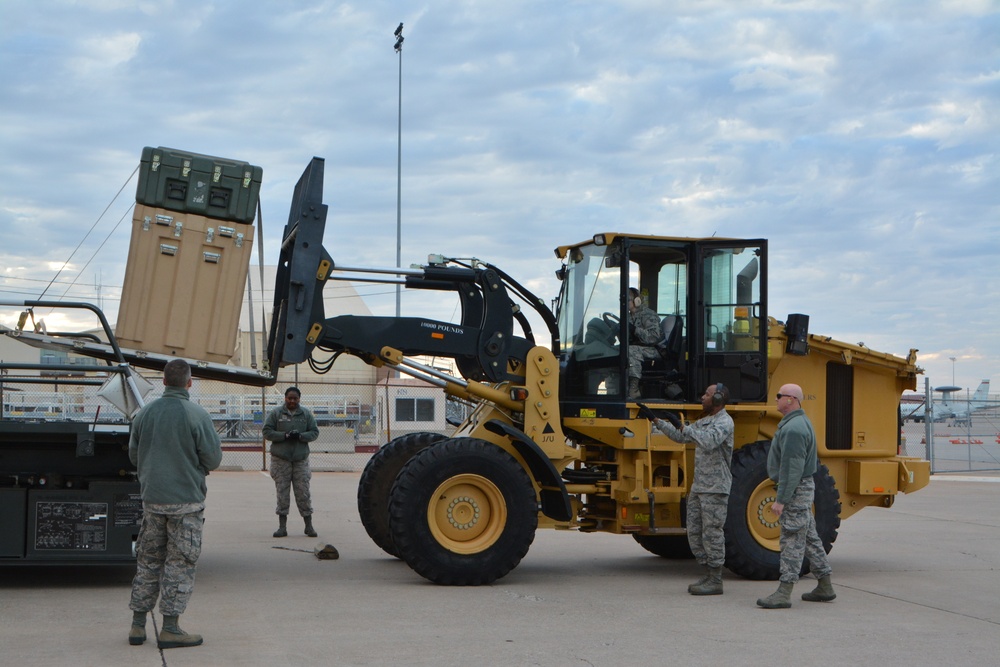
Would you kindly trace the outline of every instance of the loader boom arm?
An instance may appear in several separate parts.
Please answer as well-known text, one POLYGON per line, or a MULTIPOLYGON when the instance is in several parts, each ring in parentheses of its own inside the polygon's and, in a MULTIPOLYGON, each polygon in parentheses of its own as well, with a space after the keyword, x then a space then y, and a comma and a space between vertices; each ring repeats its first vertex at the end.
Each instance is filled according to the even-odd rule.
POLYGON ((440 259, 419 268, 362 268, 336 265, 322 244, 327 208, 322 202, 323 159, 314 157, 296 186, 283 238, 277 274, 268 352, 271 370, 308 360, 316 348, 331 353, 349 353, 377 366, 387 361, 380 355, 384 346, 396 349, 408 356, 430 355, 454 359, 463 379, 485 382, 503 382, 523 376, 523 364, 536 341, 520 304, 528 304, 545 322, 553 341, 553 351, 558 352, 559 338, 554 316, 544 303, 498 268, 476 260, 465 262, 440 259), (462 307, 459 323, 416 317, 342 315, 326 318, 321 291, 328 279, 403 285, 407 288, 455 292, 462 307))

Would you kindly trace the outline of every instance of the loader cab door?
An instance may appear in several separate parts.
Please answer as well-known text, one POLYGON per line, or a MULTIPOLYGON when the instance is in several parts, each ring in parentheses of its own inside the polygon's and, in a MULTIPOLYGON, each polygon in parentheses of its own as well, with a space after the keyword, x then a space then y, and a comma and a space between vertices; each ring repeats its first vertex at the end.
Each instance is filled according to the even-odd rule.
POLYGON ((601 417, 610 415, 602 406, 615 404, 620 408, 625 401, 630 365, 629 351, 641 350, 643 399, 684 401, 682 382, 686 360, 684 344, 689 302, 690 267, 694 244, 689 240, 618 236, 607 244, 587 244, 571 249, 561 272, 562 289, 556 309, 561 341, 561 397, 573 414, 578 406, 601 417), (659 328, 665 328, 658 340, 638 341, 629 316, 629 287, 639 290, 644 307, 655 313, 659 328))
POLYGON ((767 256, 765 239, 752 240, 702 241, 696 243, 695 251, 696 259, 691 272, 692 285, 689 348, 689 389, 700 391, 710 384, 722 382, 729 388, 732 402, 765 400, 767 389, 767 256))

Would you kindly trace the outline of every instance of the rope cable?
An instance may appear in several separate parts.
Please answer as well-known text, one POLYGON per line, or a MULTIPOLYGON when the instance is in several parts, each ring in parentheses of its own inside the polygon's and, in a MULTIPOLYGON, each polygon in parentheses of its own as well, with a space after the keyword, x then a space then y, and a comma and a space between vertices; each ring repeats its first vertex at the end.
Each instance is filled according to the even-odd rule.
MULTIPOLYGON (((68 259, 64 263, 38 298, 40 301, 49 289, 69 263, 97 225, 100 223, 104 216, 139 170, 140 165, 137 165, 133 171, 123 184, 112 200, 108 204, 77 246, 73 251, 68 259)), ((75 284, 75 280, 70 284, 75 284)))

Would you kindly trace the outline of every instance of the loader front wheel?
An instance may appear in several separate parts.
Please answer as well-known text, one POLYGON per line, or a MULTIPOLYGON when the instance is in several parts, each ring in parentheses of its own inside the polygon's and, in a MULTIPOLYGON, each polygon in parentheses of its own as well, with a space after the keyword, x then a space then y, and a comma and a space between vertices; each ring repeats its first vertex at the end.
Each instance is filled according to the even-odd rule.
MULTIPOLYGON (((770 441, 761 441, 743 447, 734 453, 732 464, 733 481, 730 496, 725 530, 726 544, 726 567, 736 574, 755 580, 777 580, 780 574, 780 525, 771 508, 776 496, 775 484, 767 476, 767 458, 770 441)), ((818 533, 827 552, 831 551, 840 523, 839 493, 826 466, 821 464, 814 477, 816 484, 814 508, 818 533)), ((804 561, 802 573, 808 572, 808 563, 804 561)))
POLYGON ((388 554, 398 558, 399 555, 392 541, 389 525, 389 496, 396 477, 405 464, 416 454, 437 442, 447 438, 440 433, 419 432, 405 435, 392 440, 378 450, 367 463, 360 477, 358 489, 358 509, 362 524, 375 544, 388 554))
POLYGON ((531 479, 515 458, 498 446, 476 438, 454 438, 426 449, 412 458, 398 474, 391 493, 389 509, 392 540, 401 558, 420 575, 435 583, 447 585, 477 585, 488 584, 505 575, 518 564, 527 552, 533 540, 538 520, 538 503, 531 479))

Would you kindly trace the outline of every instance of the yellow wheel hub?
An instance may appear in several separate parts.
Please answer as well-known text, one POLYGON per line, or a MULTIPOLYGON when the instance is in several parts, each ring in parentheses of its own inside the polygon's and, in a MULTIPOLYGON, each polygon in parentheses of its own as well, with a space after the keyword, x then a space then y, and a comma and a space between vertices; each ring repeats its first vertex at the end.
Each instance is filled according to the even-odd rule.
POLYGON ((774 513, 771 506, 776 499, 776 489, 774 483, 768 479, 757 486, 751 494, 746 506, 746 516, 749 532, 760 545, 768 549, 776 552, 780 551, 780 527, 778 518, 774 513))
POLYGON ((502 493, 488 478, 473 474, 462 474, 448 479, 435 490, 428 504, 428 522, 432 535, 439 544, 450 551, 460 554, 471 554, 483 551, 493 545, 501 536, 507 521, 507 508, 502 493))

